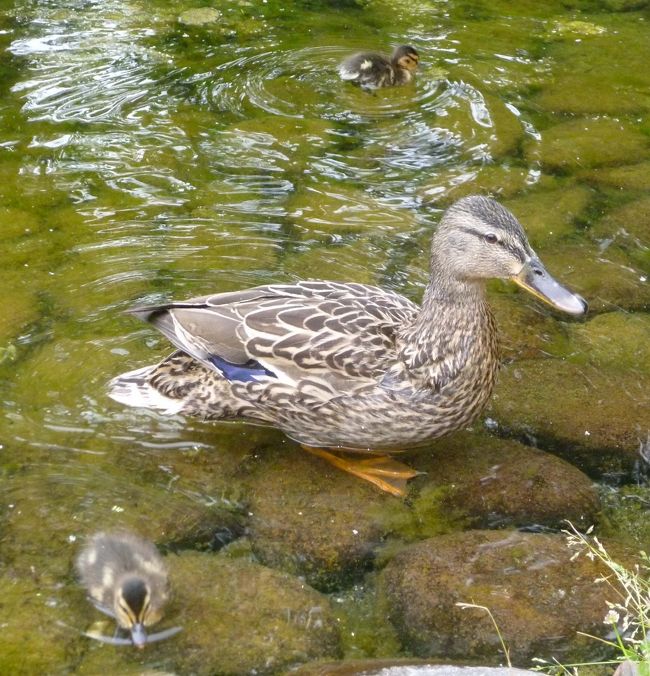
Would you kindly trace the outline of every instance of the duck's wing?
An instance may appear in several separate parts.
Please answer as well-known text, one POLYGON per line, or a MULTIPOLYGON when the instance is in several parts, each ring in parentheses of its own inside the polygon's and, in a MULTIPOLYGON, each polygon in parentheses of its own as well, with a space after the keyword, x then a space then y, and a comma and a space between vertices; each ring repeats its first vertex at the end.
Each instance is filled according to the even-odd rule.
POLYGON ((373 286, 315 281, 286 285, 271 285, 230 293, 217 294, 162 306, 135 308, 132 313, 153 324, 175 345, 209 368, 217 370, 230 380, 258 380, 269 377, 294 383, 309 375, 323 378, 376 379, 396 357, 395 332, 418 312, 418 307, 402 296, 373 286))

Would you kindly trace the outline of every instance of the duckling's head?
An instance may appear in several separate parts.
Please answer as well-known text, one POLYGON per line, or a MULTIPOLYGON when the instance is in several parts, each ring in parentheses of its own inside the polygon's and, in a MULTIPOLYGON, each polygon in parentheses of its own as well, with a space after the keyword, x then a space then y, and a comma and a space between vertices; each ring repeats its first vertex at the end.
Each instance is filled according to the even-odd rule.
POLYGON ((441 277, 461 282, 470 283, 492 278, 510 279, 534 295, 560 310, 573 315, 580 315, 586 312, 587 304, 580 296, 563 287, 550 276, 530 245, 522 226, 512 213, 494 200, 483 196, 471 196, 460 199, 445 212, 432 241, 432 273, 439 281, 441 277))
POLYGON ((419 55, 416 49, 411 46, 405 45, 401 45, 396 48, 393 53, 391 59, 393 66, 401 68, 411 72, 414 72, 417 68, 419 60, 419 55))
POLYGON ((116 619, 120 626, 130 631, 132 643, 139 648, 143 648, 147 641, 146 626, 153 624, 160 619, 160 609, 155 607, 152 603, 152 591, 145 579, 138 575, 131 574, 125 576, 118 582, 114 599, 114 611, 116 619))

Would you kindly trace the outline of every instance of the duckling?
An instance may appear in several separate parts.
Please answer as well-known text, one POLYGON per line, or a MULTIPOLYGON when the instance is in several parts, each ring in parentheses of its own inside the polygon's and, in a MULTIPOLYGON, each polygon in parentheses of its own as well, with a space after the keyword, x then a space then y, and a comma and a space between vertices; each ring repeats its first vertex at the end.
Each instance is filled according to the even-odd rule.
POLYGON ((339 66, 339 74, 342 79, 359 85, 365 89, 375 89, 388 86, 402 85, 411 81, 419 60, 419 55, 414 47, 406 45, 401 45, 396 48, 390 58, 376 52, 360 52, 349 57, 339 66))
POLYGON ((87 590, 90 600, 97 609, 115 619, 119 628, 131 631, 131 638, 111 637, 90 633, 84 634, 99 641, 116 645, 133 645, 142 649, 145 644, 165 639, 179 632, 182 627, 176 627, 148 635, 145 628, 156 623, 161 619, 163 606, 168 600, 167 572, 163 560, 153 544, 129 533, 108 533, 100 532, 93 535, 74 562, 81 582, 87 590))

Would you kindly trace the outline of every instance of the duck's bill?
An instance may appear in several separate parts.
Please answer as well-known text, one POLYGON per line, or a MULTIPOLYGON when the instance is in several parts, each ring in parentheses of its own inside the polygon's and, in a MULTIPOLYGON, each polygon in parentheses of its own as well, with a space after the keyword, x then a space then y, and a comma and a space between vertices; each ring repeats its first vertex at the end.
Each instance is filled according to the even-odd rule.
POLYGON ((114 636, 108 636, 92 632, 83 632, 82 635, 100 642, 109 644, 114 645, 132 645, 132 642, 130 638, 125 638, 114 636))
POLYGON ((92 632, 84 632, 83 635, 103 643, 118 646, 135 646, 142 649, 146 644, 161 641, 173 636, 181 631, 183 627, 174 627, 162 631, 147 635, 144 631, 136 630, 135 637, 132 630, 130 638, 114 636, 108 636, 92 632))
POLYGON ((580 296, 573 293, 558 283, 546 270, 539 259, 534 258, 525 263, 520 273, 512 278, 514 282, 535 296, 559 310, 576 316, 584 314, 587 310, 587 302, 580 296))
POLYGON ((155 633, 147 635, 147 643, 150 643, 164 640, 173 636, 180 632, 183 627, 177 626, 155 633))

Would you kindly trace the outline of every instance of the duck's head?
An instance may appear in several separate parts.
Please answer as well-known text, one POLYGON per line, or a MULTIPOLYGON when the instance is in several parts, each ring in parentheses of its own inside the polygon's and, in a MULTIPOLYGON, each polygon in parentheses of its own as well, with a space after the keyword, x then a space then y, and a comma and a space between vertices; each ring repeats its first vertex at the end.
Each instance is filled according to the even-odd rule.
POLYGON ((401 68, 411 72, 414 72, 417 68, 419 60, 419 55, 416 49, 411 46, 405 45, 401 45, 396 48, 393 53, 391 59, 393 66, 401 68))
POLYGON ((132 644, 139 648, 143 648, 148 641, 147 633, 145 627, 153 624, 160 619, 160 609, 153 603, 152 594, 152 588, 142 576, 133 574, 125 576, 118 583, 114 599, 114 609, 115 617, 120 626, 130 631, 132 644))
POLYGON ((537 297, 559 310, 574 315, 583 315, 587 309, 587 303, 578 295, 563 287, 551 277, 530 245, 522 226, 512 213, 492 199, 480 196, 469 196, 456 201, 444 214, 432 241, 432 264, 434 271, 461 282, 470 282, 493 278, 510 279, 537 297))

